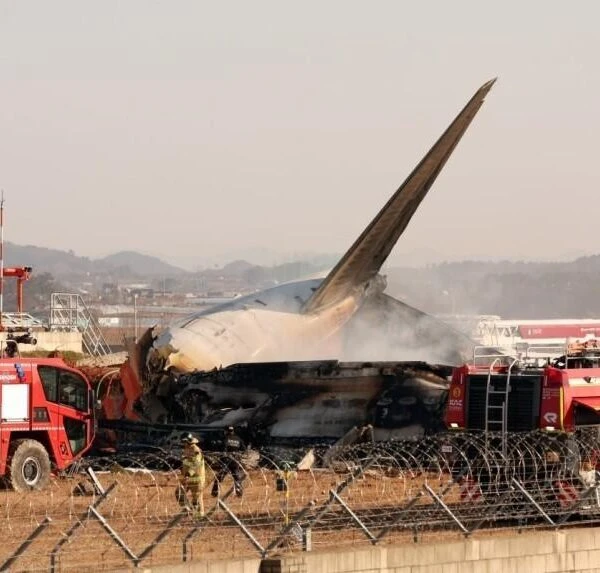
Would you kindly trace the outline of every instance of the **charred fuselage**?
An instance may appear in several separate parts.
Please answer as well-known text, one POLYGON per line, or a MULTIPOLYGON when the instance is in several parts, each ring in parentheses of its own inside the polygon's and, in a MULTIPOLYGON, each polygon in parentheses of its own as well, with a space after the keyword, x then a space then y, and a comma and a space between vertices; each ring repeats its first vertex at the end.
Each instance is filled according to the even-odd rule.
POLYGON ((441 429, 451 367, 428 364, 424 362, 383 362, 361 363, 325 361, 281 362, 233 365, 226 368, 180 376, 161 399, 168 423, 191 424, 218 428, 232 425, 243 428, 258 441, 337 440, 354 427, 369 424, 373 427, 375 439, 387 440, 404 437, 417 437, 441 429))

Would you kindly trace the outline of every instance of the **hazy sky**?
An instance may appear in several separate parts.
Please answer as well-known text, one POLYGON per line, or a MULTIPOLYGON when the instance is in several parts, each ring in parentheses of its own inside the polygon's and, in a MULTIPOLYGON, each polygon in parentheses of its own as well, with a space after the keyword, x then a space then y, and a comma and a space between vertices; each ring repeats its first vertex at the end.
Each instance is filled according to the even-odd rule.
POLYGON ((596 238, 600 204, 599 145, 600 129, 600 5, 596 2, 532 1, 474 2, 227 1, 0 1, 0 185, 5 191, 7 240, 75 251, 94 257, 129 248, 183 262, 264 247, 280 253, 345 251, 477 88, 490 77, 500 77, 484 106, 394 250, 393 263, 475 256, 545 258, 600 251, 596 238))

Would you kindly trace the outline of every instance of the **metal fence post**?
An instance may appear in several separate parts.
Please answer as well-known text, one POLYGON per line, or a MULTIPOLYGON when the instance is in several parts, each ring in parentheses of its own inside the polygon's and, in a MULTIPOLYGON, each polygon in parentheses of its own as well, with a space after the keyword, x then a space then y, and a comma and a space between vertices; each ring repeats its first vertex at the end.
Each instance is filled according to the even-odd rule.
POLYGON ((117 533, 109 524, 106 520, 94 507, 90 506, 89 509, 90 513, 99 521, 102 526, 108 533, 113 540, 122 550, 129 559, 130 559, 136 566, 139 560, 138 558, 125 543, 120 537, 117 533))
MULTIPOLYGON (((54 547, 50 554, 50 573, 55 573, 56 569, 56 559, 63 546, 83 524, 83 521, 88 517, 89 507, 85 513, 79 516, 78 521, 69 528, 69 529, 54 547)), ((118 482, 113 482, 96 500, 91 507, 96 508, 100 506, 107 498, 110 493, 116 488, 118 482)))
POLYGON ((302 550, 306 552, 312 551, 312 529, 309 527, 303 527, 302 530, 302 550))

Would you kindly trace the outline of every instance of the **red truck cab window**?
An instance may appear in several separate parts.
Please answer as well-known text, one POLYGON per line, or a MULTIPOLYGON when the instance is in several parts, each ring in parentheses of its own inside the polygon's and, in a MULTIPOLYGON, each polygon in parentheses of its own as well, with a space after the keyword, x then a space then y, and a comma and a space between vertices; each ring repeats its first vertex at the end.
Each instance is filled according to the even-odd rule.
POLYGON ((83 377, 71 371, 52 366, 38 365, 38 371, 46 398, 50 402, 58 404, 61 411, 64 429, 70 444, 71 452, 75 455, 85 448, 88 443, 85 416, 90 413, 90 397, 88 385, 83 377))
POLYGON ((88 388, 84 379, 73 372, 49 366, 43 366, 39 365, 38 370, 47 400, 56 403, 73 408, 83 412, 87 412, 89 407, 88 402, 88 388))

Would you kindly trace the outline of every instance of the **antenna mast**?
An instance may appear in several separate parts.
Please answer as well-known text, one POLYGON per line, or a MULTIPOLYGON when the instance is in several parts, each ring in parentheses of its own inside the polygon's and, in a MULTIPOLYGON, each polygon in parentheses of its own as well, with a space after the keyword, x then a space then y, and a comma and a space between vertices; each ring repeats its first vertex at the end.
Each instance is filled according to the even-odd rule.
POLYGON ((4 262, 3 251, 4 243, 3 239, 4 235, 4 190, 1 190, 0 195, 0 332, 4 330, 2 322, 3 312, 3 304, 4 270, 4 262))

